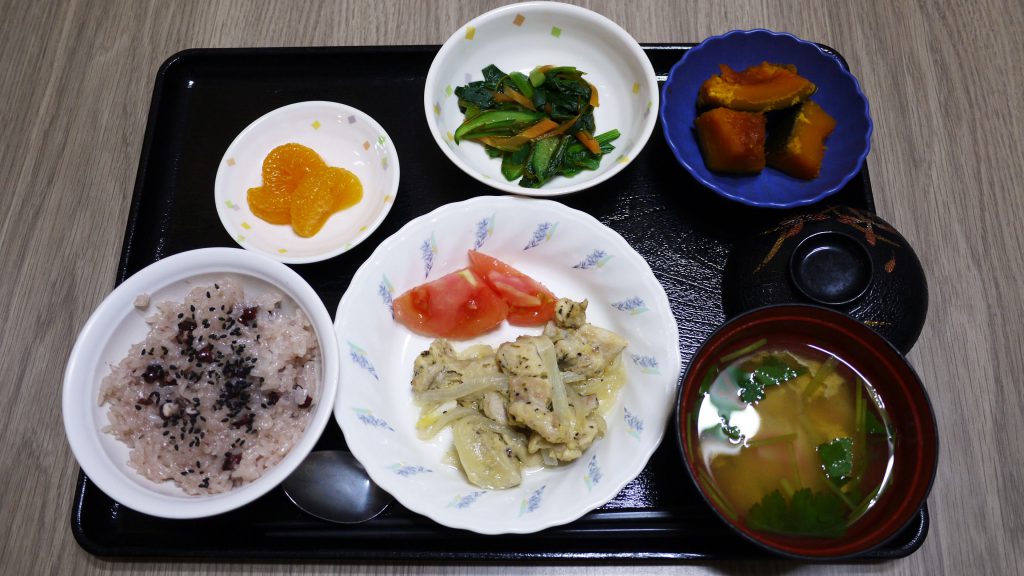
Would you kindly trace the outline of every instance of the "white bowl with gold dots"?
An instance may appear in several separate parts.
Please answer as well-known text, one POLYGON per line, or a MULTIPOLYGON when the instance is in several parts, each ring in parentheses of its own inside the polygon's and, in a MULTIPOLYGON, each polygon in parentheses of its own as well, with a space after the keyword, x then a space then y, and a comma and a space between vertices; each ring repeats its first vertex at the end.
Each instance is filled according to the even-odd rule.
POLYGON ((308 263, 324 260, 346 252, 367 238, 382 222, 393 205, 399 184, 399 161, 394 145, 383 128, 367 114, 344 104, 326 101, 306 101, 278 108, 255 120, 238 135, 228 148, 219 165, 214 188, 215 201, 220 220, 235 242, 247 249, 263 253, 285 263, 308 263), (301 237, 288 225, 271 224, 256 217, 250 209, 247 200, 248 189, 262 185, 262 165, 267 154, 276 147, 288 143, 299 143, 316 151, 328 166, 344 168, 355 174, 362 183, 363 197, 356 205, 332 215, 318 233, 308 238, 301 237))
POLYGON ((605 181, 624 169, 642 150, 654 128, 659 111, 659 91, 653 67, 640 46, 626 31, 604 16, 577 6, 552 2, 527 2, 504 6, 481 15, 461 27, 444 43, 429 69, 425 85, 424 104, 428 127, 441 150, 463 171, 488 186, 510 193, 534 196, 557 196, 586 189, 605 181), (597 134, 616 128, 622 135, 613 143, 615 148, 595 171, 584 171, 571 178, 556 177, 538 189, 523 188, 501 176, 501 158, 490 158, 479 143, 466 141, 456 144, 452 136, 465 118, 458 107, 454 89, 469 82, 483 79, 481 70, 492 64, 506 73, 516 71, 527 73, 539 65, 572 66, 587 73, 584 78, 598 89, 600 105, 594 110, 597 134))

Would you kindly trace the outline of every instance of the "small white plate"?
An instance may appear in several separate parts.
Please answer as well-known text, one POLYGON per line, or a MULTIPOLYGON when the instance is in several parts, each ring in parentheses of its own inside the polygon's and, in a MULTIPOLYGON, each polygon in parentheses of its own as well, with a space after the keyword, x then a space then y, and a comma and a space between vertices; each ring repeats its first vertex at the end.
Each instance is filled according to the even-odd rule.
MULTIPOLYGON (((355 275, 338 308, 335 324, 342 350, 341 375, 335 411, 349 447, 377 484, 392 494, 404 506, 445 525, 487 534, 527 533, 570 522, 607 502, 641 471, 661 441, 670 415, 680 372, 678 329, 665 292, 644 259, 618 234, 586 214, 552 201, 509 197, 481 197, 445 206, 414 220, 383 242, 355 275), (470 484, 459 471, 444 463, 444 454, 450 444, 450 433, 443 433, 429 443, 419 440, 414 432, 419 410, 413 403, 410 384, 414 357, 429 346, 432 339, 414 334, 392 319, 392 299, 414 286, 468 266, 467 250, 475 248, 498 258, 543 283, 557 295, 589 301, 588 321, 623 335, 630 343, 623 353, 628 379, 616 402, 606 413, 608 432, 578 460, 562 467, 527 473, 521 486, 506 490, 483 490, 470 484)), ((473 341, 453 343, 460 350, 475 342, 496 345, 522 334, 539 334, 541 329, 506 325, 473 341)))
POLYGON ((399 161, 393 143, 380 125, 365 113, 344 104, 324 101, 306 101, 278 108, 257 119, 239 134, 228 148, 218 168, 214 189, 217 212, 224 227, 235 241, 244 248, 261 252, 285 263, 309 263, 327 259, 347 251, 367 238, 382 222, 393 205, 399 184, 399 161), (317 152, 329 166, 344 168, 356 174, 363 186, 363 199, 354 206, 331 216, 321 230, 311 238, 299 237, 290 226, 270 224, 254 216, 250 210, 246 199, 248 189, 262 185, 262 164, 268 153, 277 146, 293 142, 307 146, 317 152))
POLYGON ((148 266, 130 277, 105 298, 86 323, 77 339, 66 366, 62 395, 63 420, 68 441, 82 469, 103 492, 127 507, 150 515, 167 518, 195 518, 215 515, 243 506, 268 492, 281 482, 304 460, 318 440, 331 417, 337 385, 339 360, 337 343, 329 313, 312 287, 290 268, 263 255, 234 248, 206 248, 173 255, 148 266), (214 282, 226 276, 232 277, 250 294, 259 291, 273 290, 283 295, 285 307, 298 306, 306 314, 317 336, 321 353, 323 381, 313 415, 304 433, 285 458, 254 481, 223 493, 191 497, 171 482, 155 483, 137 473, 129 464, 129 447, 101 429, 109 424, 108 408, 98 403, 102 379, 110 373, 110 367, 123 359, 132 345, 145 339, 150 329, 145 319, 156 312, 155 303, 168 300, 182 300, 193 287, 214 282), (135 307, 133 302, 140 294, 148 294, 151 304, 145 311, 135 307))

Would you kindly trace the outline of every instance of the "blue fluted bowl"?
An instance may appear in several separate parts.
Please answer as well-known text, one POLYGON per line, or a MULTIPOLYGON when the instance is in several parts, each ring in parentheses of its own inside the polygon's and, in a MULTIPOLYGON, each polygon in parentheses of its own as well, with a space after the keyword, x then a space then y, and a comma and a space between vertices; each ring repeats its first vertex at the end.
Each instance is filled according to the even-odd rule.
POLYGON ((676 158, 695 179, 724 197, 753 206, 787 208, 815 203, 837 192, 859 172, 869 151, 872 126, 868 103, 856 79, 835 56, 816 45, 789 34, 758 29, 746 31, 739 30, 708 38, 690 50, 671 70, 662 92, 661 120, 666 139, 676 158), (818 88, 812 99, 837 121, 836 128, 826 141, 827 148, 819 177, 812 180, 801 180, 769 167, 757 175, 731 175, 712 172, 705 165, 697 141, 694 124, 697 113, 696 103, 699 90, 705 80, 720 72, 719 65, 725 63, 737 71, 764 62, 796 65, 799 74, 813 82, 818 88))

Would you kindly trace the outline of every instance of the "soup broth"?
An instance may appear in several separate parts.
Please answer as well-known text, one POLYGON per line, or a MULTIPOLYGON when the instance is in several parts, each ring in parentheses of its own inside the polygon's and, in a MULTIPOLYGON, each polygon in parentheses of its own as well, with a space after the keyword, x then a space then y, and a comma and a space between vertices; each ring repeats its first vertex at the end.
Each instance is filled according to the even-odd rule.
POLYGON ((740 519, 753 530, 785 534, 838 537, 874 504, 888 483, 893 453, 892 429, 879 396, 857 370, 829 351, 802 342, 760 340, 722 357, 703 379, 696 424, 703 475, 710 495, 727 514, 740 519))

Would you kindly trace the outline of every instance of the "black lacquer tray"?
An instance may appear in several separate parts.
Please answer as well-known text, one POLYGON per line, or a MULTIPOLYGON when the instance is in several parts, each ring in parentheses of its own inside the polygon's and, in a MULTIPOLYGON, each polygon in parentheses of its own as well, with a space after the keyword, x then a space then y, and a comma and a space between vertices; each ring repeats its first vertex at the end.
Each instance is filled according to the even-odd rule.
MULTIPOLYGON (((368 240, 347 253, 324 262, 294 267, 318 292, 333 312, 356 270, 380 242, 410 220, 444 204, 494 192, 461 172, 444 156, 430 136, 421 104, 425 77, 438 47, 415 47, 189 50, 171 57, 158 72, 119 268, 118 283, 155 260, 194 248, 235 245, 218 220, 213 199, 213 186, 219 160, 235 136, 253 120, 277 107, 304 100, 337 100, 369 113, 389 132, 400 159, 402 179, 395 205, 383 224, 368 240)), ((355 526, 333 525, 301 513, 279 489, 234 512, 199 520, 166 520, 140 514, 118 504, 80 473, 72 513, 72 530, 80 545, 93 554, 108 557, 445 561, 450 560, 702 560, 756 558, 767 555, 734 533, 707 507, 685 474, 669 422, 666 438, 644 471, 610 502, 573 523, 530 535, 486 536, 445 528, 394 503, 380 518, 355 526)), ((593 189, 558 200, 589 213, 622 235, 650 264, 667 293, 678 323, 684 367, 702 341, 724 320, 720 282, 731 244, 742 233, 782 217, 779 211, 753 209, 721 198, 697 184, 675 160, 657 127, 644 151, 620 174, 593 189)), ((908 556, 921 546, 928 532, 928 511, 924 507, 900 534, 862 559, 879 560, 908 556)), ((867 167, 831 201, 874 211, 867 167)), ((661 79, 690 45, 646 45, 645 49, 661 79)), ((327 449, 345 446, 339 427, 331 422, 316 448, 327 449)))

